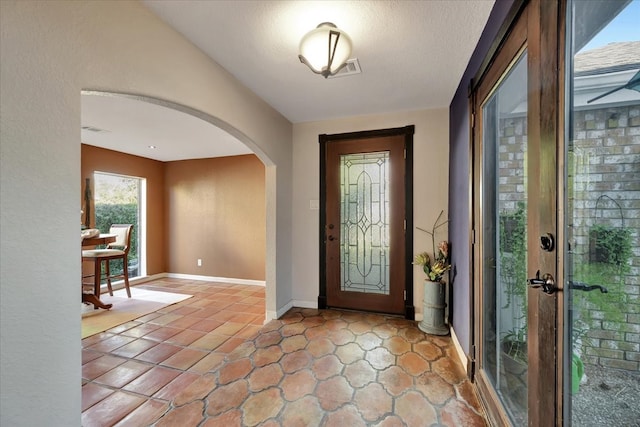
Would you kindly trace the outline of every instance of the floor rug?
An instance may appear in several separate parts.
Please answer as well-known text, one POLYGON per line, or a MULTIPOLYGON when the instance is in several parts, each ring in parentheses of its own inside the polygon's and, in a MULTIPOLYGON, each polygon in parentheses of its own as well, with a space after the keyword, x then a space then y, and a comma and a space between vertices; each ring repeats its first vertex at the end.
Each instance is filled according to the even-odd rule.
POLYGON ((174 304, 192 297, 192 295, 155 291, 131 287, 132 298, 128 298, 124 289, 114 291, 114 296, 109 296, 108 293, 101 295, 101 300, 106 304, 113 303, 113 307, 109 310, 98 309, 94 310, 93 305, 88 305, 82 304, 82 339, 112 328, 140 317, 160 309, 169 305, 174 304))

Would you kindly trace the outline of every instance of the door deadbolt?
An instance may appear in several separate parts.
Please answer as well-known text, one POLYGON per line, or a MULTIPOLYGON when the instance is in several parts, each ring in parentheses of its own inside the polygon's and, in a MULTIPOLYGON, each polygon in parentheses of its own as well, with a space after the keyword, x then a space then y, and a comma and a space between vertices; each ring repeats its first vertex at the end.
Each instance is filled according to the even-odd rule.
POLYGON ((544 251, 551 252, 555 249, 555 243, 553 235, 550 233, 545 233, 547 234, 540 236, 541 247, 544 251))

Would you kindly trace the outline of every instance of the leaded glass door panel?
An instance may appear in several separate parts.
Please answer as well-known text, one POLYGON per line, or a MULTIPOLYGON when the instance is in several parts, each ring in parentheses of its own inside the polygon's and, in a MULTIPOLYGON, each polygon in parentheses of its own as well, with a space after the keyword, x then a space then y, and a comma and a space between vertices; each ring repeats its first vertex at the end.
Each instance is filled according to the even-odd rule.
POLYGON ((352 138, 334 140, 326 142, 324 181, 325 191, 323 201, 324 219, 322 229, 324 260, 323 270, 326 289, 326 305, 332 307, 401 314, 413 316, 413 311, 405 306, 405 296, 407 269, 405 229, 406 209, 406 188, 405 145, 407 136, 403 134, 352 138))
POLYGON ((390 295, 389 260, 390 243, 389 238, 390 219, 389 208, 389 151, 377 152, 340 155, 339 167, 340 179, 340 240, 339 244, 340 260, 340 290, 344 291, 390 295))

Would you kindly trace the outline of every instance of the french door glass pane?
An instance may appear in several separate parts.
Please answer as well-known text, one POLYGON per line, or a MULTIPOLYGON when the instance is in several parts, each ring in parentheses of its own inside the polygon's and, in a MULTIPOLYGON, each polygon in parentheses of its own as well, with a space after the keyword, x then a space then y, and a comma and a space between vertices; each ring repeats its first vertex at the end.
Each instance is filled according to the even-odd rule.
POLYGON ((527 283, 526 279, 527 253, 526 218, 527 188, 526 157, 527 145, 527 54, 523 53, 482 107, 483 120, 482 211, 483 237, 482 241, 483 263, 482 285, 483 289, 483 368, 514 425, 527 425, 527 283))
POLYGON ((340 233, 341 291, 348 291, 389 295, 389 166, 389 151, 380 152, 340 155, 340 177, 341 207, 340 233))
POLYGON ((568 134, 566 152, 567 178, 565 263, 565 293, 568 297, 565 337, 568 351, 564 354, 565 418, 577 426, 622 425, 638 425, 640 418, 640 208, 640 35, 637 24, 640 13, 640 1, 612 1, 606 2, 589 2, 577 1, 570 3, 571 31, 567 38, 571 47, 568 64, 570 95, 568 102, 568 134))

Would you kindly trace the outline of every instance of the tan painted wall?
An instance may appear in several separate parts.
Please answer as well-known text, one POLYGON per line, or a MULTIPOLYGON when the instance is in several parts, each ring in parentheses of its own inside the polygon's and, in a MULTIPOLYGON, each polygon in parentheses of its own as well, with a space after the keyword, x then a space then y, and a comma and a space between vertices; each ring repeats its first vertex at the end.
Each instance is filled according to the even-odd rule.
MULTIPOLYGON (((431 109, 380 115, 362 116, 323 121, 294 124, 293 138, 294 142, 293 243, 295 249, 292 260, 294 291, 294 306, 311 306, 316 304, 319 291, 319 235, 318 231, 319 211, 310 209, 310 201, 319 199, 319 135, 392 128, 415 124, 414 145, 414 225, 430 231, 441 210, 445 210, 442 218, 447 218, 448 194, 448 109, 431 109)), ((414 302, 417 318, 422 318, 423 288, 424 274, 419 267, 414 266, 414 302)), ((431 249, 431 240, 427 233, 414 229, 414 254, 431 249)), ((448 228, 443 226, 438 232, 437 241, 446 239, 448 228)))
POLYGON ((292 297, 291 269, 292 124, 138 1, 23 1, 1 0, 0 5, 0 261, 0 324, 2 339, 0 350, 0 424, 16 426, 53 425, 68 426, 81 425, 80 368, 81 364, 79 282, 81 267, 78 226, 81 150, 81 90, 88 89, 148 96, 197 110, 250 147, 265 164, 267 220, 266 304, 268 317, 285 308, 292 297), (38 411, 33 411, 33 402, 38 402, 38 411))
MULTIPOLYGON (((164 250, 167 240, 165 228, 165 180, 164 176, 165 164, 162 162, 83 144, 81 148, 81 199, 80 206, 84 206, 84 192, 85 178, 90 178, 92 194, 95 194, 93 187, 94 183, 93 174, 96 171, 132 176, 147 179, 147 215, 146 219, 147 227, 147 274, 150 275, 167 272, 166 251, 164 250)), ((95 210, 92 204, 91 211, 92 215, 91 226, 95 226, 95 210)))
POLYGON ((255 155, 239 156, 171 162, 166 163, 166 191, 168 232, 168 272, 190 274, 219 277, 258 280, 265 280, 265 167, 255 155), (198 268, 196 260, 202 258, 202 266, 198 268))
MULTIPOLYGON (((266 234, 265 205, 265 167, 255 155, 238 156, 170 162, 162 162, 83 144, 81 150, 81 204, 83 200, 85 178, 91 178, 93 195, 93 173, 97 171, 138 177, 147 179, 147 274, 151 275, 165 272, 237 279, 265 280, 265 238, 266 234), (202 259, 202 266, 198 267, 196 262, 198 258, 202 259)), ((92 204, 92 217, 96 214, 92 204)))

